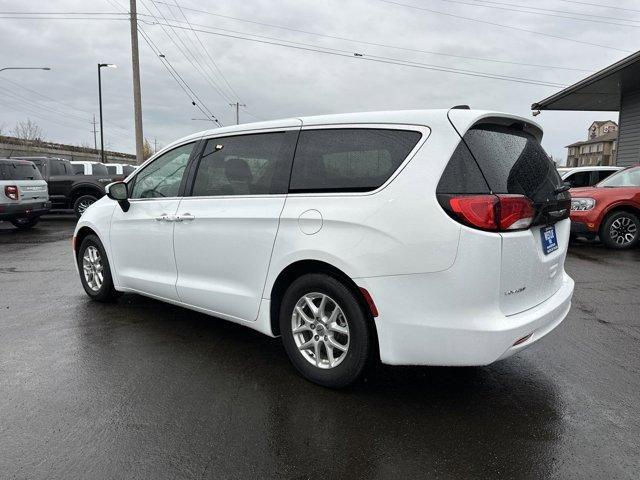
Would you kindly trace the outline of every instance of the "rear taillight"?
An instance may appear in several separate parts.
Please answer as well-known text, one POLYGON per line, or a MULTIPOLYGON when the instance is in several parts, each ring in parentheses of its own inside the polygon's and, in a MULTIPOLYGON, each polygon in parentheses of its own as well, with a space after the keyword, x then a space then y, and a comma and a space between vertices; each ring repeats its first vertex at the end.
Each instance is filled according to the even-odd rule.
POLYGON ((19 194, 18 187, 9 185, 5 187, 4 191, 6 197, 12 200, 19 200, 19 194))
POLYGON ((499 195, 488 194, 484 195, 439 195, 440 203, 453 218, 469 226, 483 230, 496 231, 516 230, 529 228, 535 215, 535 209, 531 200, 522 195, 499 195))

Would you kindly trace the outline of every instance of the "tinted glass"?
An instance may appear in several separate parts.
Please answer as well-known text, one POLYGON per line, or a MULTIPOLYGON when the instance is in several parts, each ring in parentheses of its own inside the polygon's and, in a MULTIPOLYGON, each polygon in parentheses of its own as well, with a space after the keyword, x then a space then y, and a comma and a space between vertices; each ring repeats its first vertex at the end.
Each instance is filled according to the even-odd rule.
POLYGON ((212 139, 208 141, 199 164, 194 183, 192 196, 245 195, 286 193, 297 132, 278 132, 272 133, 245 135, 212 139))
POLYGON ((382 185, 398 168, 421 138, 421 132, 383 129, 323 129, 301 131, 293 167, 290 186, 290 192, 322 192, 367 191, 374 190, 382 185))
POLYGON ((191 153, 194 147, 194 142, 174 149, 160 156, 142 170, 134 177, 131 198, 157 198, 174 197, 178 196, 180 185, 191 153))
POLYGON ((572 187, 576 188, 579 187, 591 186, 591 172, 587 171, 583 171, 581 172, 577 172, 570 175, 563 180, 570 183, 572 187))
POLYGON ((605 179, 612 175, 613 173, 617 173, 616 172, 615 170, 604 170, 597 172, 597 174, 598 180, 594 183, 596 183, 605 179))
POLYGON ((477 161, 491 189, 494 193, 524 194, 535 202, 545 202, 548 198, 555 197, 554 191, 561 185, 561 179, 554 165, 538 141, 530 134, 516 128, 505 127, 497 125, 483 125, 471 129, 464 135, 464 139, 477 161))
POLYGON ((92 163, 92 174, 95 175, 101 175, 108 176, 109 174, 107 169, 105 165, 100 163, 92 163))
POLYGON ((599 187, 621 187, 625 186, 632 187, 636 187, 640 186, 640 167, 635 167, 620 171, 598 184, 599 187))
POLYGON ((116 166, 108 165, 106 167, 109 174, 113 175, 117 174, 117 168, 116 166))
POLYGON ((461 141, 458 145, 444 171, 437 188, 437 193, 444 194, 480 194, 489 193, 489 189, 476 162, 471 155, 465 144, 461 141))
POLYGON ((39 171, 33 163, 21 162, 0 162, 0 179, 5 180, 40 180, 42 177, 39 171))
POLYGON ((135 167, 130 166, 128 165, 124 165, 123 168, 123 174, 127 176, 134 172, 136 170, 135 167))
POLYGON ((69 169, 67 169, 67 163, 61 160, 50 160, 50 175, 64 175, 71 174, 71 164, 69 164, 69 169))
POLYGON ((72 169, 74 174, 79 175, 83 175, 84 173, 84 165, 82 164, 71 164, 72 169))

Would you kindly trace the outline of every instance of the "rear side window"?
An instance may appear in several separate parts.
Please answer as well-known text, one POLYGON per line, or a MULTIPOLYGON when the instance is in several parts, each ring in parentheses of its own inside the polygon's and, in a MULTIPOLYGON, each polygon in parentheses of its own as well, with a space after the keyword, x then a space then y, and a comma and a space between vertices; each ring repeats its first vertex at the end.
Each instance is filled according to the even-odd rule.
POLYGON ((106 176, 109 174, 107 169, 105 165, 100 163, 93 163, 92 166, 92 174, 95 175, 102 175, 106 176))
POLYGON ((590 186, 592 183, 591 176, 592 178, 592 173, 588 171, 584 171, 580 172, 577 172, 570 175, 563 181, 570 183, 572 187, 583 187, 590 186))
POLYGON ((33 163, 27 162, 2 162, 0 165, 0 179, 5 180, 38 180, 42 179, 40 172, 33 163))
POLYGON ((106 166, 108 173, 113 175, 117 174, 117 167, 115 166, 109 165, 107 166, 106 166))
POLYGON ((603 180, 610 176, 614 173, 616 173, 616 170, 603 170, 596 172, 597 178, 596 182, 593 183, 598 183, 598 182, 603 180))
POLYGON ((324 129, 301 131, 293 166, 289 191, 293 193, 300 192, 361 192, 375 190, 388 180, 406 158, 421 138, 421 133, 414 131, 383 129, 324 129))
POLYGON ((84 173, 84 165, 82 164, 71 164, 71 166, 75 175, 83 175, 84 173))
POLYGON ((286 193, 298 131, 288 131, 259 134, 251 134, 210 139, 207 143, 197 169, 192 195, 197 196, 254 195, 286 193))
POLYGON ((136 170, 135 167, 127 165, 124 165, 123 168, 123 174, 127 176, 134 172, 136 170))
POLYGON ((555 198, 555 191, 561 184, 561 179, 553 163, 535 137, 527 132, 517 128, 498 125, 481 125, 471 128, 464 136, 464 141, 472 153, 491 191, 498 194, 518 194, 527 196, 536 203, 543 202, 550 198, 555 198))

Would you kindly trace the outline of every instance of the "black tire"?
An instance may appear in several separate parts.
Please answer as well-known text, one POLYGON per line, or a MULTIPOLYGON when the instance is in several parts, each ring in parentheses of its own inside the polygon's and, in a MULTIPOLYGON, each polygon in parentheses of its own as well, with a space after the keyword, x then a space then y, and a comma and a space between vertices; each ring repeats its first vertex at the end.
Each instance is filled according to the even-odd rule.
MULTIPOLYGON (((295 280, 286 291, 281 302, 279 323, 284 347, 293 365, 306 379, 323 386, 333 388, 341 388, 351 385, 361 378, 372 359, 373 334, 371 317, 365 310, 355 293, 339 280, 326 274, 316 273, 302 276, 295 280), (341 308, 345 316, 338 317, 338 321, 348 324, 348 348, 345 354, 338 350, 335 359, 342 358, 333 368, 321 368, 311 363, 298 347, 293 332, 292 319, 297 302, 302 300, 304 296, 313 293, 329 296, 327 302, 332 301, 341 308)), ((300 341, 307 340, 305 336, 309 334, 309 341, 313 338, 328 339, 318 328, 326 329, 326 325, 315 320, 313 334, 311 330, 298 334, 303 336, 300 341), (320 336, 314 335, 320 332, 320 336)), ((318 352, 328 357, 328 349, 323 345, 318 352)), ((333 336, 341 334, 323 330, 332 338, 341 339, 333 336)), ((337 341, 342 344, 347 337, 342 337, 344 341, 337 341)), ((315 352, 308 355, 315 357, 315 352)))
POLYGON ((38 217, 21 217, 11 220, 11 223, 17 228, 21 230, 27 230, 32 228, 38 223, 39 219, 38 217))
POLYGON ((113 301, 119 297, 121 293, 115 290, 107 256, 103 246, 99 238, 95 234, 90 234, 85 237, 81 243, 79 250, 78 248, 77 258, 80 280, 85 291, 90 298, 99 302, 109 302, 113 301), (103 278, 101 286, 95 289, 90 286, 88 281, 85 277, 83 267, 83 259, 90 247, 94 247, 99 252, 103 278))
POLYGON ((94 195, 89 194, 85 194, 80 196, 76 198, 73 204, 73 209, 76 216, 79 219, 86 208, 99 199, 94 195))
POLYGON ((637 215, 627 211, 619 211, 609 214, 603 221, 600 231, 600 239, 608 248, 621 250, 630 249, 636 246, 640 240, 640 221, 637 215))

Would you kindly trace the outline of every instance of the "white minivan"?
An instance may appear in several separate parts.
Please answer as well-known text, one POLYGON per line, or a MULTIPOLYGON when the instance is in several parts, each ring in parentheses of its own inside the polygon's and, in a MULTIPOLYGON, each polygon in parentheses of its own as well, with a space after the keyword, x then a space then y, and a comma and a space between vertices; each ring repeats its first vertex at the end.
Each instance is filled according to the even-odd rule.
POLYGON ((74 233, 74 254, 84 290, 93 300, 110 301, 123 292, 138 293, 253 328, 270 336, 281 336, 287 354, 298 371, 313 382, 334 388, 356 382, 372 359, 395 365, 487 365, 528 347, 558 326, 569 312, 574 283, 564 269, 570 226, 570 197, 555 168, 540 145, 541 127, 525 119, 503 113, 455 109, 360 113, 298 118, 213 129, 183 138, 160 151, 123 182, 107 185, 107 195, 92 205, 81 218, 74 233))

